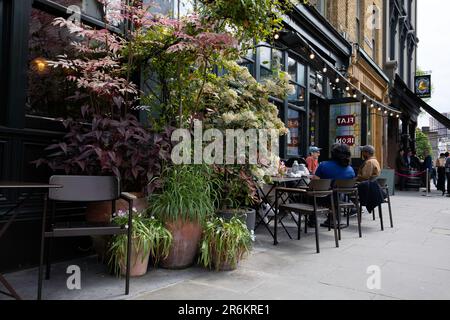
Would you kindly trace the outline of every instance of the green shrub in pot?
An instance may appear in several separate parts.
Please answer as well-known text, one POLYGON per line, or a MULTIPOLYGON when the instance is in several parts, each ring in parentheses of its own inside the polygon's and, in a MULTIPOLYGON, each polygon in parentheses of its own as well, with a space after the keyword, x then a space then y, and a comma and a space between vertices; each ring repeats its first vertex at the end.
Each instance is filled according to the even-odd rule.
POLYGON ((214 181, 212 169, 208 166, 204 165, 176 165, 166 169, 161 178, 162 187, 159 193, 153 193, 149 199, 149 211, 165 224, 166 228, 169 229, 173 237, 173 243, 167 258, 161 261, 161 266, 170 269, 179 269, 187 267, 193 264, 197 253, 203 226, 209 217, 213 215, 215 210, 215 200, 217 197, 217 189, 214 181))
POLYGON ((206 223, 200 250, 200 264, 208 268, 215 268, 216 271, 224 270, 232 270, 236 268, 238 263, 251 249, 252 240, 251 235, 245 223, 235 215, 228 221, 222 218, 217 217, 206 223))
MULTIPOLYGON (((130 272, 131 276, 140 276, 146 273, 150 255, 156 264, 162 258, 167 257, 172 243, 172 235, 164 226, 161 222, 154 217, 148 217, 145 212, 138 212, 134 211, 133 216, 132 246, 131 259, 131 268, 130 272)), ((127 243, 128 239, 126 234, 121 234, 113 237, 110 243, 109 253, 110 255, 109 264, 117 275, 124 275, 126 271, 127 243)), ((119 225, 126 225, 128 222, 128 211, 119 210, 113 219, 113 222, 119 225)))

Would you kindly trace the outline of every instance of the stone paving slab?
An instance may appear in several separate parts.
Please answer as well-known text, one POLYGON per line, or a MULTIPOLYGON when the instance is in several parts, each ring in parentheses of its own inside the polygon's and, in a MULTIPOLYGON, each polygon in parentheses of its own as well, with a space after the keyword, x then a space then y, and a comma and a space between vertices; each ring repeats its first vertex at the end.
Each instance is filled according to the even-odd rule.
MULTIPOLYGON (((351 221, 351 226, 343 231, 339 249, 335 247, 333 233, 321 227, 320 234, 321 254, 315 254, 315 240, 312 229, 306 236, 303 232, 301 241, 291 240, 280 227, 280 245, 273 246, 272 239, 263 227, 258 230, 253 252, 239 266, 237 270, 229 272, 215 272, 196 267, 175 271, 151 268, 145 276, 132 279, 130 297, 123 296, 124 280, 115 278, 106 273, 105 266, 97 262, 95 257, 56 264, 51 281, 45 281, 44 298, 49 299, 184 299, 221 299, 225 300, 258 299, 292 299, 296 300, 329 299, 393 300, 402 299, 450 299, 450 198, 444 198, 435 193, 430 197, 422 197, 420 193, 398 193, 392 198, 394 218, 394 228, 390 228, 387 207, 383 209, 385 225, 385 231, 381 232, 379 219, 373 222, 371 214, 363 215, 363 238, 358 237, 355 217, 351 221), (82 290, 69 291, 66 286, 67 275, 65 271, 69 264, 81 265, 82 273, 82 290), (367 272, 370 266, 377 266, 381 272, 380 288, 368 288, 367 282, 371 274, 367 272)), ((35 268, 5 275, 25 299, 34 299, 36 295, 37 272, 35 268)), ((292 235, 296 235, 294 224, 286 220, 292 235)))

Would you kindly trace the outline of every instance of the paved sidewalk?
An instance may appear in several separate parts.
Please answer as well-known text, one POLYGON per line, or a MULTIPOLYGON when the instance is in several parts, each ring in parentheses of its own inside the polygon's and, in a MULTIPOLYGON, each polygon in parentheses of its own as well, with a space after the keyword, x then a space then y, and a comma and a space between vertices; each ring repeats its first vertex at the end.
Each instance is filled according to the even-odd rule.
MULTIPOLYGON (((253 252, 235 271, 218 273, 197 267, 179 271, 156 269, 150 270, 146 276, 132 280, 131 288, 132 294, 128 297, 123 296, 124 282, 105 274, 104 267, 92 258, 79 261, 62 263, 55 266, 54 277, 45 284, 44 298, 49 299, 241 299, 444 299, 450 299, 450 199, 441 197, 436 192, 427 198, 418 193, 398 193, 393 199, 394 229, 389 228, 387 205, 384 211, 385 231, 381 233, 379 220, 373 222, 370 214, 363 215, 363 239, 358 238, 355 218, 351 220, 352 227, 343 230, 339 249, 334 247, 333 233, 321 227, 321 253, 316 255, 313 231, 299 240, 290 240, 280 228, 280 245, 272 246, 271 238, 263 228, 259 228, 253 252), (79 264, 82 270, 82 290, 69 291, 66 286, 65 268, 71 264, 79 264), (370 266, 381 268, 380 289, 368 289, 367 282, 370 275, 367 271, 370 266)), ((32 269, 5 275, 24 297, 30 299, 35 298, 36 282, 36 270, 32 269)))

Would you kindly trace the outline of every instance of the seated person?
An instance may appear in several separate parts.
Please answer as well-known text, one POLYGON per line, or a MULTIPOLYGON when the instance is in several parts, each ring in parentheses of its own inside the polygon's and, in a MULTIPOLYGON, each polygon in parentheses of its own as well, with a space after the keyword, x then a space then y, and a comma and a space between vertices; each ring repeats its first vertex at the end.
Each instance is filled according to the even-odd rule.
MULTIPOLYGON (((356 175, 354 170, 351 166, 351 154, 349 146, 344 144, 334 144, 331 150, 331 161, 322 162, 319 166, 316 171, 315 177, 320 179, 343 180, 347 180, 354 179, 356 175)), ((326 221, 320 226, 329 228, 328 227, 330 223, 330 217, 328 217, 326 221)), ((310 227, 314 225, 314 221, 310 219, 309 223, 310 227)))
POLYGON ((331 155, 331 160, 329 161, 322 162, 319 166, 316 171, 315 176, 320 179, 343 180, 347 180, 355 178, 356 175, 354 170, 351 166, 351 154, 349 146, 344 144, 336 144, 332 146, 331 155))
POLYGON ((368 145, 361 148, 362 155, 364 162, 358 171, 357 181, 361 182, 375 179, 379 177, 381 173, 381 168, 379 163, 375 157, 375 147, 368 145))
POLYGON ((315 146, 311 146, 309 149, 309 155, 306 160, 307 167, 309 171, 312 175, 314 175, 319 165, 318 161, 320 154, 321 149, 315 146))

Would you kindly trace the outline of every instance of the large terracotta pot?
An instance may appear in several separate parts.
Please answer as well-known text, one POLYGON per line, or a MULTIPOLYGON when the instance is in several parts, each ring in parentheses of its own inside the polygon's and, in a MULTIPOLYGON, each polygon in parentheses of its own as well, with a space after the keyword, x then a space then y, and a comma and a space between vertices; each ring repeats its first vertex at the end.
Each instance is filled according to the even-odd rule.
MULTIPOLYGON (((130 277, 137 277, 145 275, 147 273, 149 258, 149 254, 143 255, 143 250, 136 250, 134 244, 132 244, 131 256, 130 267, 131 265, 130 272, 130 277)), ((126 257, 124 257, 119 263, 120 268, 122 277, 126 275, 126 257)))
POLYGON ((160 264, 162 268, 171 269, 181 269, 186 268, 194 264, 194 261, 198 252, 200 242, 202 233, 202 226, 197 222, 193 222, 178 220, 174 222, 166 223, 166 228, 171 232, 173 239, 172 245, 168 257, 162 260, 160 264))

